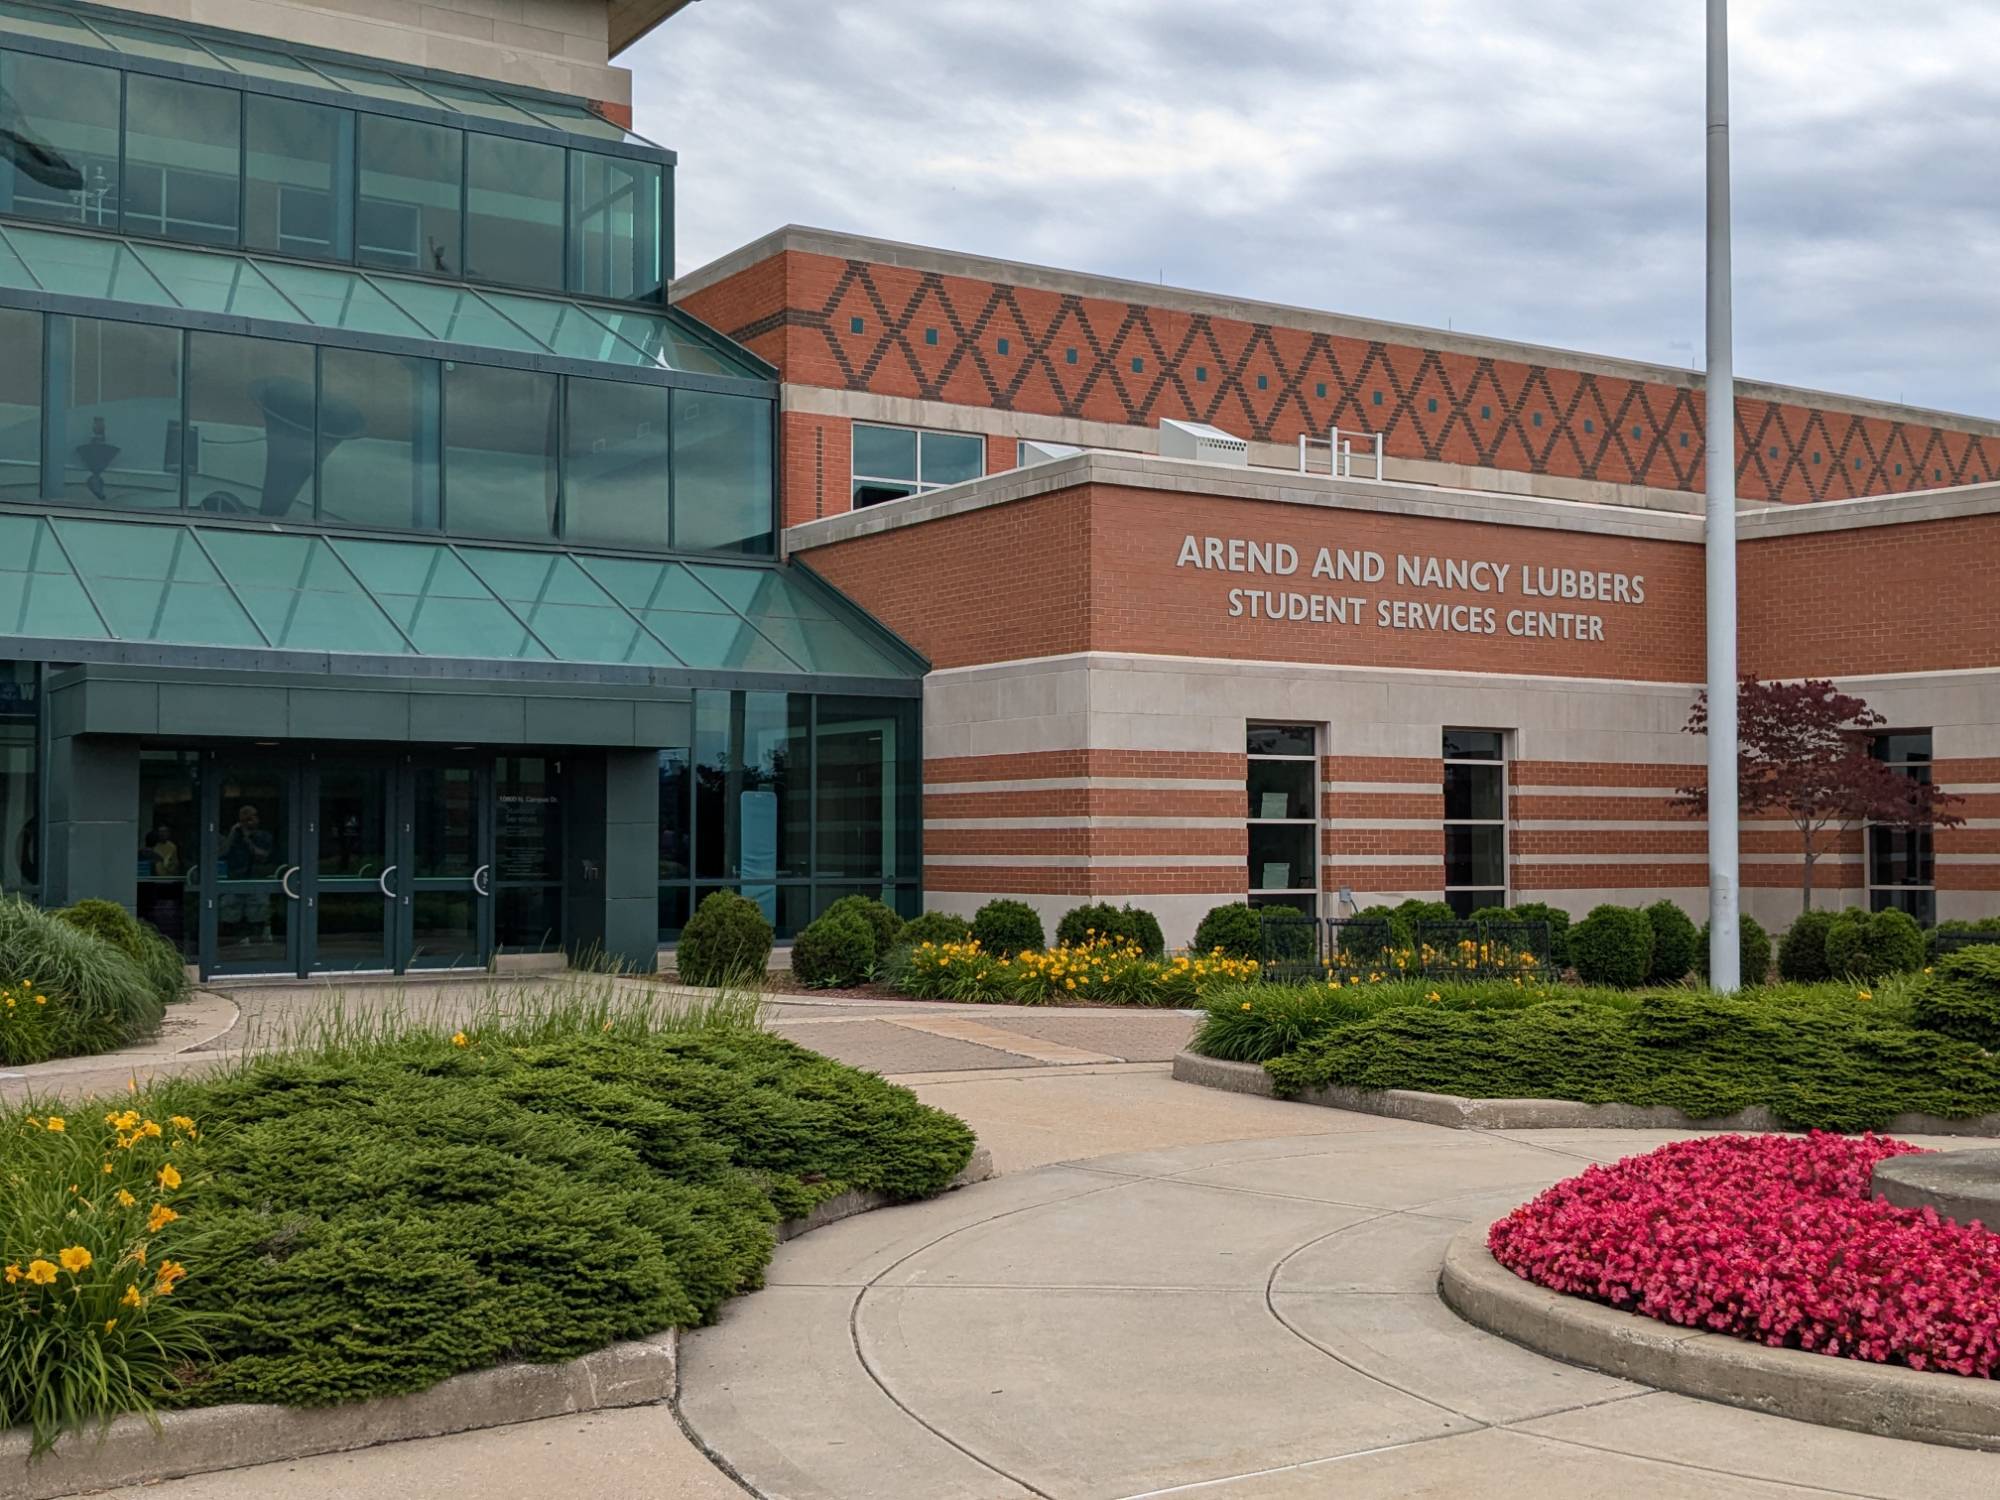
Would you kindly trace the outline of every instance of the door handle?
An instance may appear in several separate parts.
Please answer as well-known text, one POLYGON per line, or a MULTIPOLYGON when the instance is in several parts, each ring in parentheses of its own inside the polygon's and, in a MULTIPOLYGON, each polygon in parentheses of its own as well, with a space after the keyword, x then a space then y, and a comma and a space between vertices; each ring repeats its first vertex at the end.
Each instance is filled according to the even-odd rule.
POLYGON ((384 897, 392 900, 396 899, 395 894, 390 888, 388 882, 390 876, 400 867, 394 863, 385 867, 378 878, 378 885, 384 897))
POLYGON ((491 895, 490 887, 486 884, 486 878, 491 868, 490 864, 483 864, 474 871, 472 878, 472 884, 476 894, 482 897, 487 897, 491 895))
POLYGON ((294 865, 286 868, 280 877, 281 889, 288 898, 294 901, 299 900, 299 893, 291 887, 291 879, 302 867, 294 865))

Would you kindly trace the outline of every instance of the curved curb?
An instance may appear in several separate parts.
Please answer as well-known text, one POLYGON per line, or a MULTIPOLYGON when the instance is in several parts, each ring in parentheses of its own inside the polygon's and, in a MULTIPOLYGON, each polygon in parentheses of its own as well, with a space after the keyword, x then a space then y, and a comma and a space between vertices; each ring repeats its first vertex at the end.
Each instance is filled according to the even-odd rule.
MULTIPOLYGON (((71 1438, 40 1461, 29 1463, 29 1438, 18 1429, 0 1433, 0 1500, 54 1500, 80 1492, 114 1488, 593 1411, 670 1401, 676 1395, 680 1330, 670 1329, 647 1338, 615 1344, 557 1365, 512 1364, 455 1376, 420 1392, 319 1408, 242 1404, 164 1412, 157 1431, 140 1416, 119 1416, 97 1437, 71 1438)), ((826 1201, 805 1218, 785 1221, 776 1228, 780 1243, 837 1221, 900 1202, 878 1192, 857 1190, 826 1201)), ((995 1176, 988 1148, 976 1145, 970 1161, 945 1187, 949 1191, 995 1176)))
POLYGON ((1933 1373, 1756 1344, 1746 1340, 1689 1329, 1549 1290, 1520 1278, 1494 1260, 1486 1247, 1487 1225, 1474 1224, 1453 1237, 1437 1285, 1442 1301, 1468 1323, 1549 1357, 1663 1390, 1795 1420, 1895 1438, 2000 1453, 2000 1381, 1933 1373))
POLYGON ((151 1067, 209 1046, 235 1029, 241 1017, 237 1005, 226 997, 205 989, 197 989, 185 1000, 168 1006, 158 1029, 149 1038, 112 1051, 60 1058, 0 1070, 0 1075, 8 1084, 33 1086, 41 1081, 58 1086, 71 1075, 151 1067))
MULTIPOLYGON (((1794 1130, 1766 1108, 1750 1107, 1724 1116, 1697 1118, 1675 1107, 1528 1099, 1479 1099, 1407 1090, 1368 1090, 1339 1084, 1301 1093, 1287 1101, 1461 1129, 1525 1130, 1586 1128, 1784 1132, 1794 1130)), ((1184 1051, 1174 1059, 1172 1075, 1177 1080, 1262 1097, 1277 1098, 1271 1076, 1261 1064, 1218 1061, 1184 1051)), ((2000 1136, 2000 1113, 1955 1120, 1918 1113, 1901 1113, 1881 1128, 1896 1135, 2000 1136)))

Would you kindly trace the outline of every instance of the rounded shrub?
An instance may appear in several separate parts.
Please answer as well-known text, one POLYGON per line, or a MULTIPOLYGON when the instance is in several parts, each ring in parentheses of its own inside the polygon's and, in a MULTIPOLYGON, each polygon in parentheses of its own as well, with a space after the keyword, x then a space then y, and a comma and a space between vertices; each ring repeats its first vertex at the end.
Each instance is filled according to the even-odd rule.
POLYGON ((1445 902, 1412 898, 1403 902, 1391 910, 1390 917, 1397 944, 1415 949, 1422 939, 1421 929, 1427 926, 1458 923, 1459 919, 1455 911, 1445 902))
POLYGON ((1255 912, 1247 903, 1237 902, 1215 907, 1206 914, 1196 929, 1192 945, 1193 951, 1199 954, 1211 954, 1219 950, 1227 956, 1254 960, 1261 956, 1261 928, 1255 912))
POLYGON ((1780 977, 1786 981, 1806 983, 1824 981, 1830 977, 1827 959, 1827 936, 1837 914, 1830 911, 1809 909, 1802 912, 1786 932, 1778 947, 1777 964, 1780 977))
POLYGON ((1164 942, 1158 922, 1150 912, 1131 906, 1115 907, 1106 902, 1075 907, 1062 916, 1056 931, 1056 943, 1071 947, 1083 947, 1094 941, 1108 941, 1115 945, 1130 944, 1139 948, 1146 957, 1158 957, 1164 950, 1164 942))
POLYGON ((1914 973, 1924 967, 1926 947, 1923 932, 1912 916, 1897 908, 1873 913, 1868 922, 1868 942, 1875 971, 1880 974, 1914 973))
POLYGON ((926 912, 904 923, 897 939, 898 946, 915 947, 927 942, 935 944, 961 943, 969 939, 972 927, 967 919, 955 913, 926 912))
POLYGON ((1976 945, 1940 957, 1933 973, 1912 997, 1912 1018, 1918 1028, 1977 1044, 1991 1051, 2000 1051, 2000 945, 1976 945))
POLYGON ((773 929, 758 905, 735 892, 717 890, 706 897, 684 927, 677 948, 676 967, 682 981, 709 986, 733 983, 761 985, 773 943, 773 929))
POLYGON ((1032 907, 1021 901, 1003 898, 989 901, 976 912, 971 927, 972 935, 988 953, 1007 958, 1018 952, 1040 950, 1044 945, 1044 931, 1041 919, 1032 907))
POLYGON ((1548 930, 1548 953, 1544 956, 1557 968, 1567 968, 1573 961, 1570 947, 1571 917, 1566 910, 1543 903, 1520 903, 1509 910, 1509 919, 1518 923, 1545 924, 1548 930))
POLYGON ((845 901, 836 903, 799 933, 792 946, 791 968, 798 980, 809 988, 820 989, 851 986, 867 980, 873 972, 877 954, 875 930, 857 909, 842 910, 845 901))
POLYGON ((1580 979, 1585 983, 1620 988, 1635 988, 1644 984, 1651 972, 1654 942, 1650 920, 1643 910, 1606 904, 1596 908, 1570 931, 1572 959, 1580 979))
POLYGON ((90 898, 53 912, 53 916, 118 948, 134 961, 163 1005, 184 1000, 189 990, 185 961, 179 951, 154 928, 136 918, 121 905, 107 900, 90 898))
POLYGON ((1828 925, 1825 946, 1825 962, 1829 977, 1863 979, 1872 977, 1878 972, 1873 966, 1872 948, 1869 940, 1870 926, 1869 914, 1857 908, 1849 908, 1836 912, 1828 925))
MULTIPOLYGON (((1739 914, 1739 961, 1741 982, 1746 987, 1763 985, 1768 979, 1771 963, 1771 942, 1764 928, 1753 918, 1746 914, 1739 914)), ((1705 980, 1713 982, 1709 970, 1710 926, 1705 922, 1699 932, 1700 966, 1705 980)))
POLYGON ((1648 982, 1656 984, 1679 984, 1701 963, 1699 929, 1678 904, 1670 900, 1662 900, 1645 909, 1645 913, 1653 933, 1652 957, 1648 973, 1648 982))
POLYGON ((0 897, 0 984, 16 991, 28 986, 27 1001, 0 1015, 0 1063, 24 1063, 109 1050, 154 1031, 164 1011, 160 994, 134 960, 118 946, 19 899, 0 897))
POLYGON ((870 927, 875 955, 886 955, 898 941, 907 924, 901 916, 879 899, 858 895, 850 895, 833 902, 821 916, 840 913, 858 916, 870 927))

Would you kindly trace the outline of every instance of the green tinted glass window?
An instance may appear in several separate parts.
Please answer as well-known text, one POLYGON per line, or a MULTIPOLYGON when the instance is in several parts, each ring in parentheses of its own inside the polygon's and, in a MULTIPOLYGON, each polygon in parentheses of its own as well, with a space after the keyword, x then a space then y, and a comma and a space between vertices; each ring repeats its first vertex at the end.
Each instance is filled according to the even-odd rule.
POLYGON ((61 551, 46 519, 9 515, 0 517, 0 630, 12 635, 56 639, 106 639, 107 631, 61 551))
POLYGON ((278 53, 243 46, 214 37, 203 44, 237 72, 243 75, 323 89, 328 87, 329 80, 301 61, 278 53))
POLYGON ((299 312, 248 259, 156 245, 134 246, 133 252, 184 308, 297 323, 299 312))
POLYGON ((366 594, 326 541, 315 537, 247 531, 210 530, 204 534, 207 550, 274 647, 382 654, 405 654, 410 649, 380 608, 366 594))
POLYGON ((647 363, 685 372, 741 376, 757 374, 747 362, 716 350, 661 314, 592 307, 589 314, 640 350, 647 363))
POLYGON ((216 58, 190 39, 164 30, 126 25, 98 18, 92 29, 108 40, 121 53, 177 63, 187 66, 215 68, 216 58))
POLYGON ((185 527, 62 520, 54 523, 70 557, 74 560, 118 639, 248 647, 265 646, 266 640, 205 557, 191 531, 185 527))
POLYGON ((421 339, 426 336, 422 327, 393 304, 365 277, 346 271, 262 260, 257 263, 272 283, 315 324, 324 327, 421 339))
POLYGON ((180 507, 182 336, 178 329, 114 321, 54 316, 48 322, 50 423, 60 435, 54 460, 62 466, 62 495, 72 501, 128 508, 176 508, 180 507))
POLYGON ((462 269, 461 241, 462 132, 451 128, 363 113, 358 118, 357 146, 359 199, 356 228, 361 263, 441 275, 458 275, 462 269))
POLYGON ((437 361, 327 348, 320 353, 319 422, 319 517, 325 523, 433 531, 439 524, 440 413, 439 370, 437 361))
POLYGON ((489 291, 483 294, 488 302, 525 329, 552 352, 569 357, 644 367, 653 363, 641 351, 614 335, 610 330, 576 304, 489 291))
POLYGON ((0 349, 7 352, 0 360, 0 500, 35 500, 40 482, 43 322, 41 314, 17 309, 0 309, 0 349))
POLYGON ((773 497, 770 402, 678 389, 673 397, 673 536, 676 549, 766 555, 772 551, 773 497))
POLYGON ((786 572, 767 568, 690 565, 694 576, 738 611, 754 618, 771 615, 826 622, 837 619, 834 610, 786 572))
POLYGON ((252 515, 272 519, 310 520, 313 513, 314 351, 309 344, 197 332, 188 334, 187 419, 183 443, 187 471, 189 508, 221 515, 252 515))
POLYGON ((467 134, 466 157, 467 188, 466 273, 470 278, 557 291, 563 286, 565 153, 557 146, 474 132, 467 134))
POLYGON ((664 550, 668 543, 669 461, 668 426, 670 393, 663 387, 576 378, 567 380, 564 458, 564 538, 574 543, 664 550))
POLYGON ((351 258, 353 247, 352 205, 355 117, 353 111, 252 93, 244 98, 246 168, 245 245, 283 255, 340 260, 351 258))
POLYGON ((567 555, 462 547, 459 552, 478 574, 562 659, 630 664, 671 665, 675 659, 567 555))
POLYGON ((816 873, 820 878, 913 879, 919 875, 918 834, 921 818, 918 720, 916 700, 822 697, 818 700, 814 756, 817 797, 816 873))
POLYGON ((383 276, 370 278, 388 296, 440 340, 532 353, 544 352, 540 344, 502 316, 471 289, 383 276))
POLYGON ((86 46, 97 45, 94 35, 78 21, 60 13, 39 7, 16 4, 9 0, 0 0, 0 19, 4 19, 9 29, 28 35, 86 46))
POLYGON ((450 549, 441 545, 336 539, 332 544, 372 595, 425 655, 546 661, 551 655, 450 549))
POLYGON ((625 300, 659 301, 662 289, 663 168, 658 164, 579 151, 570 152, 570 289, 590 295, 625 300))
POLYGON ((118 241, 77 234, 55 233, 13 225, 5 231, 8 240, 43 289, 51 292, 154 306, 175 307, 176 301, 130 247, 118 241))
POLYGON ((445 453, 445 501, 449 529, 454 533, 531 540, 551 538, 555 534, 558 488, 559 377, 532 371, 447 363, 444 381, 445 453))
POLYGON ((37 282, 19 256, 5 239, 4 234, 0 234, 0 285, 13 289, 31 291, 39 289, 37 282))
POLYGON ((129 233, 233 246, 239 239, 242 94, 237 90, 134 73, 127 75, 124 143, 123 226, 129 233))
POLYGON ((499 120, 518 125, 534 125, 543 123, 525 110, 490 92, 426 78, 421 85, 423 92, 434 99, 462 113, 499 120))
POLYGON ((108 228, 116 227, 119 211, 119 153, 120 73, 113 69, 11 52, 0 52, 0 100, 3 104, 10 149, 0 154, 0 202, 11 215, 108 228))
POLYGON ((612 596, 634 612, 686 665, 700 669, 787 672, 799 670, 799 664, 781 652, 679 564, 639 560, 590 557, 578 560, 612 596))

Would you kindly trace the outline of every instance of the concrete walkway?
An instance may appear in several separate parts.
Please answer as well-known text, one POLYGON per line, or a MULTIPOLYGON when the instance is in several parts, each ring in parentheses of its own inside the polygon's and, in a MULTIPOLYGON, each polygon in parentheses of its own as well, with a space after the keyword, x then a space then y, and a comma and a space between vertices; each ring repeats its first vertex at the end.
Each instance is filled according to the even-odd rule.
MULTIPOLYGON (((1432 1290, 1446 1241, 1463 1223, 1497 1216, 1556 1179, 1669 1138, 1633 1132, 1464 1133, 1221 1093, 1171 1081, 1164 1065, 1192 1025, 1177 1013, 1038 1011, 795 1000, 774 1008, 770 1024, 798 1040, 897 1076, 975 1126, 1006 1176, 938 1200, 851 1219, 779 1248, 765 1288, 686 1340, 681 1421, 753 1492, 789 1500, 975 1500, 1463 1496, 1556 1500, 1568 1497, 1865 1496, 1888 1500, 1990 1500, 2000 1482, 1995 1458, 1807 1426, 1654 1392, 1545 1360, 1458 1322, 1432 1290), (982 1048, 977 1061, 935 1066, 929 1048, 982 1048)), ((127 1500, 333 1500, 337 1495, 563 1497, 583 1483, 601 1499, 739 1500, 745 1490, 701 1455, 671 1411, 656 1407, 552 1421, 117 1492, 127 1500)))

